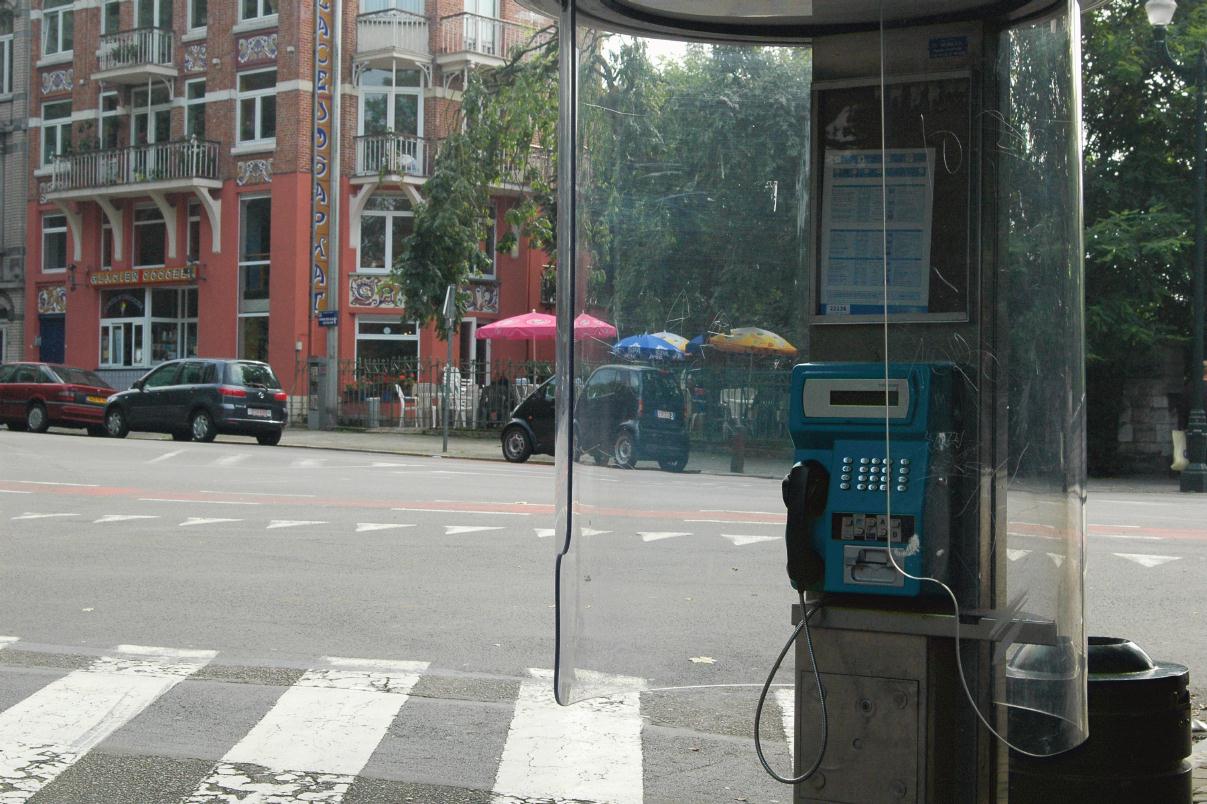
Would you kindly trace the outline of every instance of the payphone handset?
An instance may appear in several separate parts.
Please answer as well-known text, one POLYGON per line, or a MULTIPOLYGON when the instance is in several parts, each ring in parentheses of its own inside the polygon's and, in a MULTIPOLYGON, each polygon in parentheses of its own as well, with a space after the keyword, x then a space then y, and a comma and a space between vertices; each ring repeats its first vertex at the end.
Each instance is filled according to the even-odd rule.
POLYGON ((784 499, 788 508, 787 539, 789 575, 795 588, 823 592, 912 596, 939 590, 925 589, 918 578, 946 579, 951 550, 951 474, 957 416, 952 363, 900 364, 812 363, 793 367, 789 423, 795 449, 795 465, 784 481, 784 499))

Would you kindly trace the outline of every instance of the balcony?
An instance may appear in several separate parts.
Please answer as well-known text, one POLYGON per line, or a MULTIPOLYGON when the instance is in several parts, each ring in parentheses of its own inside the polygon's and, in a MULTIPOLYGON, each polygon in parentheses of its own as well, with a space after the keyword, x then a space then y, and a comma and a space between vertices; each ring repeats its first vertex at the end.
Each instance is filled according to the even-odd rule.
POLYGON ((460 13, 440 18, 439 52, 435 61, 445 70, 453 71, 479 66, 499 66, 503 64, 512 48, 526 44, 536 31, 531 27, 491 17, 468 13, 460 13))
POLYGON ((396 59, 427 65, 431 60, 429 41, 429 25, 426 16, 395 8, 381 10, 360 14, 357 18, 357 42, 356 61, 373 66, 388 66, 396 59))
POLYGON ((46 201, 55 204, 65 215, 72 232, 74 246, 73 259, 80 261, 83 226, 80 204, 93 200, 101 207, 111 227, 114 260, 123 260, 124 206, 114 203, 115 199, 130 197, 149 197, 163 216, 167 240, 167 257, 174 260, 177 256, 177 216, 187 206, 168 198, 169 194, 192 193, 200 203, 210 221, 212 252, 222 251, 221 220, 221 200, 210 193, 223 187, 219 175, 219 142, 191 139, 61 155, 55 158, 49 181, 42 186, 46 201))
POLYGON ((387 133, 361 136, 356 137, 356 160, 355 169, 357 177, 407 177, 424 178, 430 175, 434 156, 434 142, 414 135, 387 133))
POLYGON ((143 83, 152 77, 174 78, 179 74, 174 58, 174 36, 171 30, 152 28, 140 28, 105 35, 100 38, 100 45, 97 51, 98 71, 91 75, 91 80, 134 85, 143 83))

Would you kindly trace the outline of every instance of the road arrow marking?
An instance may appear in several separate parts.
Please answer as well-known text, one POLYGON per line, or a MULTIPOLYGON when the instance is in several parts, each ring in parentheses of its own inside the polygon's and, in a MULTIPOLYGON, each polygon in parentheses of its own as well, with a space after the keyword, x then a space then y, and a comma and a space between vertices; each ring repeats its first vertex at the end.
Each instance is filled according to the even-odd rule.
POLYGON ((418 465, 403 463, 381 462, 371 462, 371 468, 400 468, 413 467, 418 465))
POLYGON ((551 528, 534 528, 534 531, 538 538, 547 538, 555 535, 555 529, 551 528))
POLYGON ((403 528, 415 527, 417 525, 411 524, 385 523, 357 523, 356 530, 357 533, 403 528))
POLYGON ((291 468, 305 469, 314 468, 321 468, 327 459, 323 459, 308 458, 299 460, 293 462, 291 468))
POLYGON ((266 529, 273 529, 295 527, 299 526, 327 524, 325 521, 313 521, 303 520, 299 521, 291 520, 271 520, 266 529))
POLYGON ((604 535, 613 532, 609 530, 597 530, 589 527, 585 527, 580 530, 581 534, 585 536, 591 536, 604 535))
POLYGON ((47 518, 72 517, 79 516, 77 513, 30 513, 28 512, 20 516, 12 517, 13 520, 27 520, 47 518))
POLYGON ((455 526, 445 525, 445 535, 457 535, 474 532, 498 530, 503 529, 501 526, 455 526))
POLYGON ((783 537, 775 536, 749 535, 734 534, 721 534, 722 537, 728 539, 733 542, 735 546, 742 546, 761 542, 778 541, 783 537))
POLYGON ((190 517, 178 525, 181 527, 199 525, 240 522, 244 520, 240 519, 224 518, 210 518, 190 517))
POLYGON ((686 532, 638 532, 644 542, 650 542, 684 536, 689 536, 693 534, 686 532))
POLYGON ((32 494, 32 491, 16 490, 0 489, 0 493, 17 494, 32 494))
POLYGON ((1151 568, 1180 559, 1180 556, 1138 554, 1114 553, 1113 555, 1136 563, 1147 568, 1151 568))
POLYGON ((1021 549, 1007 549, 1007 556, 1010 561, 1015 561, 1029 555, 1032 551, 1021 549))
POLYGON ((97 524, 144 519, 151 519, 160 518, 156 515, 106 515, 94 520, 93 524, 97 524))
POLYGON ((1061 567, 1063 563, 1065 556, 1058 554, 1050 553, 1045 554, 1052 560, 1056 567, 1061 567))

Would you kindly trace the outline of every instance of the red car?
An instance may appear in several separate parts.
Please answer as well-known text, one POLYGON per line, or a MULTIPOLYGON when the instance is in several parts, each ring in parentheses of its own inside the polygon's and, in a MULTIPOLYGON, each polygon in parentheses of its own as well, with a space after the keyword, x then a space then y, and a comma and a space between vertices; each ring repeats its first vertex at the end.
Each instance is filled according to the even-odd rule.
POLYGON ((108 397, 116 391, 93 372, 71 367, 41 363, 13 363, 0 366, 0 422, 6 423, 9 429, 45 432, 49 426, 85 427, 90 435, 103 437, 106 433, 103 423, 104 410, 108 397))

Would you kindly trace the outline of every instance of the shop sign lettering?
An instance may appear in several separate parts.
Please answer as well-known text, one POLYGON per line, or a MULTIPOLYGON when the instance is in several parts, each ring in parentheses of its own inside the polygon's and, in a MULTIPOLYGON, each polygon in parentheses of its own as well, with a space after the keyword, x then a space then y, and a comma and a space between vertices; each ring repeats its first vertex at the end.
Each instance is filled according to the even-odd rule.
POLYGON ((197 280, 197 265, 186 265, 180 267, 99 271, 90 273, 89 284, 94 287, 117 286, 137 286, 158 284, 191 282, 197 280))
POLYGON ((333 240, 330 224, 332 177, 328 166, 333 156, 331 131, 334 100, 332 92, 334 5, 330 0, 319 0, 315 3, 314 84, 314 108, 312 136, 313 159, 312 176, 311 282, 312 312, 316 314, 331 310, 333 305, 329 290, 331 286, 329 253, 333 240))

